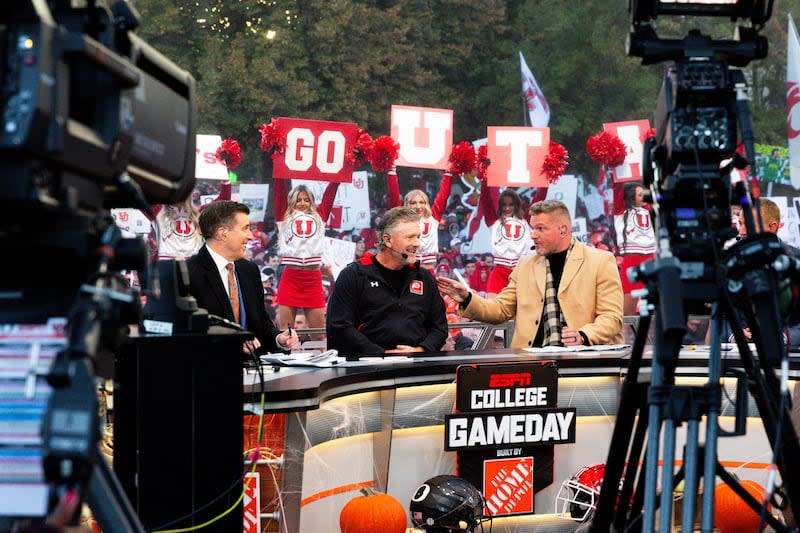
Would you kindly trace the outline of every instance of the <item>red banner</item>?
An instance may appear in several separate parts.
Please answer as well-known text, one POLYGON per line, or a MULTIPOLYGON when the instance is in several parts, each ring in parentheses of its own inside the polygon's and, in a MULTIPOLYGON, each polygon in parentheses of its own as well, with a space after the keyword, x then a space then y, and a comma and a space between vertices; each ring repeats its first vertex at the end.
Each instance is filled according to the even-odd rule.
POLYGON ((453 142, 453 110, 393 105, 391 109, 391 136, 400 146, 396 166, 421 168, 444 169, 448 167, 448 162, 453 142))
POLYGON ((280 126, 286 133, 286 153, 274 159, 273 177, 284 179, 303 179, 334 182, 351 183, 354 169, 347 156, 348 151, 355 145, 358 129, 357 124, 287 118, 280 118, 280 126))
POLYGON ((259 533, 261 529, 260 524, 260 473, 246 473, 244 477, 243 516, 243 533, 259 533))
POLYGON ((604 124, 604 131, 616 136, 625 144, 627 150, 627 154, 623 164, 612 169, 613 183, 619 183, 630 181, 641 181, 642 177, 642 171, 641 167, 643 158, 643 138, 650 127, 648 120, 637 120, 624 122, 608 123, 604 124))
POLYGON ((489 186, 536 187, 549 185, 546 176, 541 173, 542 164, 548 152, 550 137, 550 128, 510 127, 489 127, 487 153, 491 163, 486 171, 489 186))

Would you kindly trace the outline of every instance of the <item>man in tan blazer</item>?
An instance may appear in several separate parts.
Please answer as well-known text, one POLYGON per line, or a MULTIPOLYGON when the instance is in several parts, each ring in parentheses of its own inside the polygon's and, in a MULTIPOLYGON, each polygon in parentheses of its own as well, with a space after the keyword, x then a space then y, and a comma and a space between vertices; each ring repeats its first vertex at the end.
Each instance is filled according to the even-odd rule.
POLYGON ((501 323, 516 317, 512 348, 554 345, 572 346, 622 343, 623 307, 623 295, 619 273, 614 256, 608 252, 589 247, 572 238, 570 214, 561 201, 547 200, 532 205, 530 222, 537 253, 523 257, 510 276, 509 283, 495 298, 485 299, 471 292, 463 285, 452 279, 441 277, 437 278, 438 289, 458 301, 464 317, 489 323, 501 323), (549 278, 553 288, 549 297, 546 290, 549 278), (552 305, 546 306, 547 299, 552 305))

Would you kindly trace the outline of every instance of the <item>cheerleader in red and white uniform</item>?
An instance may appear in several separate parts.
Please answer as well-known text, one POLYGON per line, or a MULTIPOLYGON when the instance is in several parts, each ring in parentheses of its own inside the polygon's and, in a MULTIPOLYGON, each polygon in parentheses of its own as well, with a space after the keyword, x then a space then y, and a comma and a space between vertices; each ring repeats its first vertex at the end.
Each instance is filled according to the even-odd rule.
POLYGON ((322 283, 321 265, 325 244, 325 224, 330 213, 339 184, 335 182, 329 183, 323 195, 320 205, 315 207, 315 200, 312 192, 304 185, 296 186, 287 196, 288 180, 274 179, 275 211, 279 229, 279 253, 284 269, 280 278, 277 297, 278 309, 278 323, 280 327, 294 323, 298 308, 304 309, 309 328, 324 328, 326 305, 322 283))
MULTIPOLYGON (((444 171, 439 190, 431 206, 427 193, 419 189, 412 190, 405 194, 403 205, 412 209, 420 216, 420 243, 417 254, 421 266, 433 271, 435 267, 439 250, 438 228, 443 216, 451 190, 452 182, 452 175, 450 171, 444 171)), ((387 175, 388 206, 391 208, 400 206, 400 193, 396 169, 392 168, 387 175)))
POLYGON ((496 203, 492 200, 496 197, 497 188, 487 186, 483 181, 481 189, 480 200, 483 204, 483 209, 485 224, 490 228, 494 262, 494 266, 489 275, 486 291, 489 297, 493 296, 502 291, 508 283, 510 274, 522 256, 531 253, 534 244, 531 235, 531 229, 518 194, 513 189, 505 189, 499 196, 496 203))
POLYGON ((617 245, 619 256, 619 264, 624 296, 624 304, 623 311, 624 315, 631 315, 636 314, 636 300, 631 295, 631 291, 644 287, 642 283, 632 283, 628 278, 627 274, 628 268, 636 266, 654 257, 656 249, 656 238, 649 211, 645 206, 643 195, 644 189, 640 183, 630 182, 623 185, 623 195, 625 208, 622 214, 614 215, 614 221, 617 245))

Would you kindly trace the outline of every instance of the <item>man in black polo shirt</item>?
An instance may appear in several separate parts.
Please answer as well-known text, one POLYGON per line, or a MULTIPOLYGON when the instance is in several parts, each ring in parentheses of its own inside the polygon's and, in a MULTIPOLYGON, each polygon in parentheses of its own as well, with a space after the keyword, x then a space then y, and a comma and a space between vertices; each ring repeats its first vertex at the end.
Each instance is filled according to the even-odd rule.
POLYGON ((419 244, 420 228, 418 215, 410 208, 393 208, 386 213, 377 228, 379 239, 377 255, 367 254, 344 269, 337 279, 328 305, 327 318, 328 347, 347 355, 394 353, 431 352, 439 351, 447 339, 447 325, 444 303, 437 289, 434 277, 428 270, 420 267, 416 255, 419 244))

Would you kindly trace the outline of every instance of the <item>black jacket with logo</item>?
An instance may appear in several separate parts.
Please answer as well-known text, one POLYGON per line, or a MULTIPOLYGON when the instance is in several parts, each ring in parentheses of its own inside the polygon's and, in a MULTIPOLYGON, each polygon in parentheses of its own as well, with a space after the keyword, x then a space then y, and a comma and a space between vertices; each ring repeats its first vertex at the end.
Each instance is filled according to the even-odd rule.
POLYGON ((428 352, 440 351, 448 336, 445 307, 431 272, 419 267, 419 263, 408 268, 407 277, 399 294, 386 280, 372 261, 373 255, 365 255, 361 260, 350 264, 339 274, 329 301, 327 313, 327 333, 328 347, 337 349, 343 355, 379 354, 400 344, 423 347, 428 352))

